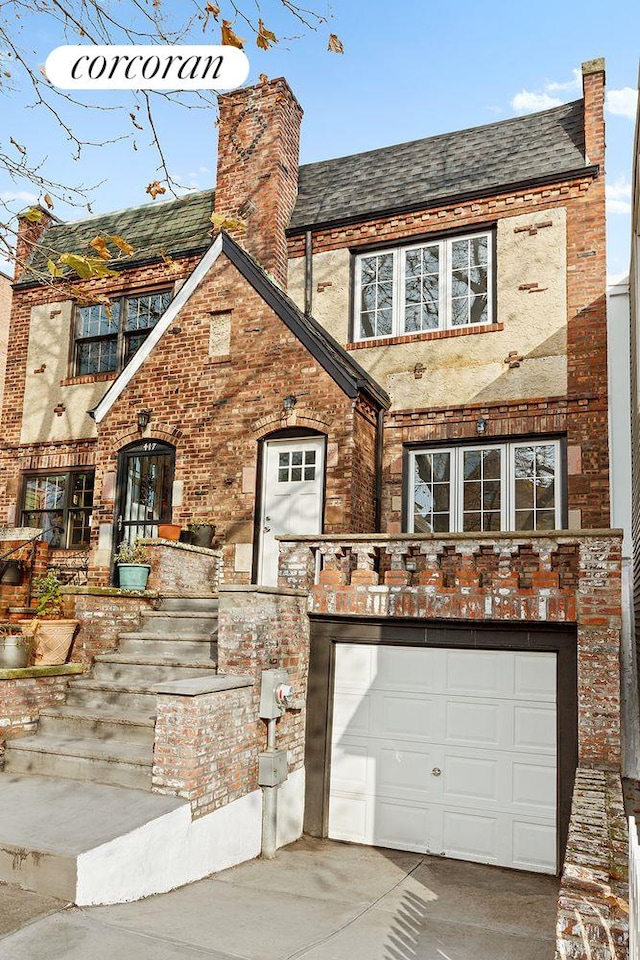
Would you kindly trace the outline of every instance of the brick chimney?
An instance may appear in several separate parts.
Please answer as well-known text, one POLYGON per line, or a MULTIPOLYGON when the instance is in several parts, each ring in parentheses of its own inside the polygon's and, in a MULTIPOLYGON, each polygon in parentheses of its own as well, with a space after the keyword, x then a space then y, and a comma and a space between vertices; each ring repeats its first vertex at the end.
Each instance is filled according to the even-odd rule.
POLYGON ((287 270, 287 244, 285 234, 297 196, 299 153, 299 139, 302 110, 285 80, 279 78, 248 88, 234 91, 219 97, 220 117, 215 212, 230 218, 239 218, 246 222, 246 232, 228 230, 276 281, 282 288, 286 288, 287 270))
POLYGON ((599 164, 601 168, 600 174, 604 178, 605 137, 604 116, 605 88, 605 62, 603 58, 599 58, 582 63, 582 73, 584 104, 584 117, 585 151, 589 164, 599 164))
POLYGON ((19 224, 18 226, 14 270, 14 283, 18 280, 24 271, 25 264, 41 237, 52 222, 60 222, 46 210, 38 205, 29 210, 37 210, 42 214, 41 219, 36 221, 29 219, 26 215, 27 211, 18 215, 19 224))

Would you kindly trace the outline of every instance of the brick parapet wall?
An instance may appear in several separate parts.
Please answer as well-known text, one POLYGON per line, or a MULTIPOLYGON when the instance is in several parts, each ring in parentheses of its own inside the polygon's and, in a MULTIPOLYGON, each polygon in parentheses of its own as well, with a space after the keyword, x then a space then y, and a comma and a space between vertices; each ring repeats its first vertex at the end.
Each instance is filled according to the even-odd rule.
POLYGON ((117 589, 102 589, 89 587, 73 588, 64 588, 65 614, 80 621, 73 643, 70 660, 79 663, 91 664, 98 654, 111 652, 117 648, 119 633, 135 631, 139 625, 142 611, 153 609, 157 602, 157 594, 125 593, 117 589))
POLYGON ((500 534, 403 537, 290 538, 281 542, 279 577, 280 585, 309 591, 308 611, 312 614, 367 617, 411 617, 429 620, 453 620, 577 624, 579 760, 583 766, 620 770, 620 638, 621 616, 621 533, 609 531, 585 531, 574 534, 555 533, 531 535, 500 534))
POLYGON ((46 676, 5 679, 0 679, 0 770, 3 766, 5 741, 10 738, 27 735, 36 731, 40 712, 47 707, 56 703, 64 703, 68 680, 68 676, 46 676))
POLYGON ((579 769, 576 774, 568 839, 558 903, 555 960, 626 960, 628 953, 628 887, 627 830, 620 779, 616 773, 579 769))
POLYGON ((151 569, 147 588, 164 594, 194 595, 216 593, 219 585, 222 558, 221 551, 215 551, 170 541, 155 539, 143 539, 143 543, 148 550, 151 569))
POLYGON ((158 693, 152 781, 154 792, 183 797, 190 801, 193 817, 202 816, 233 802, 257 787, 256 776, 257 758, 253 686, 241 685, 237 687, 196 696, 158 693))

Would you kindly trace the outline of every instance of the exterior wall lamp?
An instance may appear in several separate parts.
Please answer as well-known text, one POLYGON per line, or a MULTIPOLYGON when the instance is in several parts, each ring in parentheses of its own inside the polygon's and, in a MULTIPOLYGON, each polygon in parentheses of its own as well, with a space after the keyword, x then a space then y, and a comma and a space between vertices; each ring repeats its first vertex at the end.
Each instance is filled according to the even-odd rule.
POLYGON ((484 435, 487 431, 488 423, 486 419, 482 417, 479 417, 476 422, 476 433, 479 435, 484 435))
POLYGON ((143 432, 150 422, 152 415, 152 411, 149 409, 139 409, 137 416, 137 423, 140 430, 143 432))
POLYGON ((283 410, 288 414, 292 411, 295 406, 297 402, 297 398, 294 394, 290 394, 285 396, 283 400, 283 410))

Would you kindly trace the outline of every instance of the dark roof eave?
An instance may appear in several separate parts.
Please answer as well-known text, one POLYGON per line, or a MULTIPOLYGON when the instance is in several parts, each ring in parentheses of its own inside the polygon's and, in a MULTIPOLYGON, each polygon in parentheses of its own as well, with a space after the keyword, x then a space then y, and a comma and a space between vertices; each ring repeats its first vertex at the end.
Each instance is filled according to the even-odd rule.
POLYGON ((304 224, 298 224, 285 230, 288 236, 298 235, 307 231, 334 228, 372 220, 430 209, 444 204, 461 203, 512 192, 518 190, 538 187, 563 181, 581 179, 586 177, 597 178, 600 173, 600 164, 593 164, 568 171, 561 172, 492 187, 484 188, 464 193, 451 193, 424 201, 371 210, 358 214, 304 224))
MULTIPOLYGON (((138 268, 149 265, 163 262, 164 257, 158 256, 152 256, 152 257, 129 259, 125 261, 116 261, 109 265, 110 269, 120 272, 130 269, 138 268)), ((200 256, 209 248, 210 243, 178 251, 173 251, 167 254, 170 259, 184 258, 192 256, 200 256)), ((24 280, 20 279, 11 285, 15 288, 25 289, 42 286, 45 281, 36 279, 24 280)), ((73 279, 73 275, 70 274, 60 278, 51 278, 52 283, 68 281, 73 279)))
MULTIPOLYGON (((368 377, 365 370, 348 357, 349 364, 355 368, 354 374, 348 373, 335 359, 319 338, 314 337, 299 321, 296 309, 289 303, 288 299, 279 289, 260 269, 243 249, 224 233, 223 238, 223 252, 263 299, 283 321, 311 354, 320 362, 326 371, 350 399, 356 399, 360 392, 365 393, 377 407, 388 409, 391 401, 387 393, 376 383, 368 377)), ((327 332, 323 330, 322 335, 328 338, 327 332)), ((343 350, 336 342, 336 349, 343 350)))

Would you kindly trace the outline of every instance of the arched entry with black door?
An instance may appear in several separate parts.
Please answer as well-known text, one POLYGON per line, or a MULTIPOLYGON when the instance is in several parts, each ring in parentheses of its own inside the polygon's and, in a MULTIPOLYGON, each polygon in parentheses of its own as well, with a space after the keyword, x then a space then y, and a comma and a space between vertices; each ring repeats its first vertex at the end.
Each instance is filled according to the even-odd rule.
POLYGON ((119 455, 117 508, 115 516, 115 527, 114 544, 116 548, 123 542, 131 542, 140 537, 156 537, 158 533, 158 523, 171 522, 172 491, 175 463, 175 448, 169 444, 153 440, 143 440, 122 450, 119 455))

